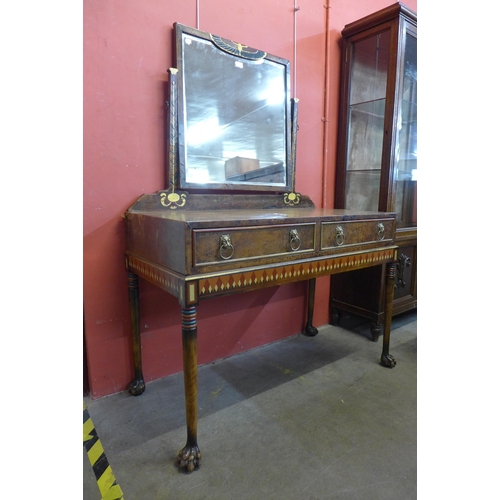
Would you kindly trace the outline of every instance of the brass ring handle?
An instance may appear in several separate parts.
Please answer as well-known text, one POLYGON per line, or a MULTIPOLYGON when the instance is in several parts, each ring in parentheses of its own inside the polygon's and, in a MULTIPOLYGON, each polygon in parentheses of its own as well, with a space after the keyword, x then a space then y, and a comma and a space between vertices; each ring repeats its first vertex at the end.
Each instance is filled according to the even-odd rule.
POLYGON ((345 239, 344 231, 342 227, 341 226, 337 226, 335 232, 335 243, 339 246, 340 246, 344 243, 345 239))
POLYGON ((289 241, 290 247, 292 251, 296 251, 300 248, 301 242, 298 233, 297 229, 292 229, 289 234, 289 241))
POLYGON ((383 223, 379 223, 377 226, 377 239, 380 240, 384 239, 385 235, 385 227, 383 223))
POLYGON ((233 256, 234 252, 234 248, 231 242, 230 237, 230 236, 226 234, 227 235, 221 235, 220 240, 219 254, 222 259, 227 260, 231 258, 233 256))

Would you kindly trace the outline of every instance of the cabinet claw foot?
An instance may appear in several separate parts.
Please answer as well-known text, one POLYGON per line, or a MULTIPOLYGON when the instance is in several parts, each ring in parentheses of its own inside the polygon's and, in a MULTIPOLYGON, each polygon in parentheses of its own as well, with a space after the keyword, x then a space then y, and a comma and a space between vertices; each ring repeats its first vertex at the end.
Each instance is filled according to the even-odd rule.
POLYGON ((304 332, 305 335, 308 336, 312 337, 318 334, 318 329, 315 327, 311 325, 307 325, 304 332))
POLYGON ((142 394, 145 390, 146 387, 143 379, 135 379, 129 384, 128 391, 129 393, 134 396, 138 396, 142 394))
POLYGON ((179 451, 176 460, 176 465, 181 469, 185 469, 185 471, 189 473, 192 472, 200 467, 201 453, 197 445, 187 445, 179 451))
POLYGON ((392 368, 396 366, 396 361, 394 357, 392 355, 388 354, 382 354, 381 359, 381 365, 385 367, 392 368))

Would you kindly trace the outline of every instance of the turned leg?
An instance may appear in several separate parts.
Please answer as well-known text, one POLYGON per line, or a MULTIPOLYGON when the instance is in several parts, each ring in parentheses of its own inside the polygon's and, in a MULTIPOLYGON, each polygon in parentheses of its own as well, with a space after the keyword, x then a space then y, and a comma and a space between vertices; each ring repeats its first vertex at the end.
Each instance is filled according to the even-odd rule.
POLYGON ((384 324, 383 349, 381 359, 381 364, 386 367, 393 368, 396 364, 395 358, 389 354, 390 334, 394 293, 395 273, 396 267, 395 263, 386 264, 386 282, 385 299, 384 324))
POLYGON ((314 308, 316 279, 315 278, 308 280, 308 299, 307 320, 304 334, 308 336, 314 336, 318 334, 318 329, 312 325, 314 308))
POLYGON ((182 308, 182 336, 184 379, 187 432, 187 442, 185 447, 178 452, 176 463, 181 469, 185 469, 188 472, 198 469, 200 465, 201 455, 197 442, 197 330, 196 309, 195 305, 187 308, 182 308))
POLYGON ((374 342, 378 342, 379 337, 382 332, 382 325, 379 323, 373 322, 370 327, 370 331, 373 343, 374 342))
POLYGON ((135 273, 129 272, 128 273, 129 299, 130 307, 133 348, 134 370, 134 379, 129 385, 128 389, 130 394, 136 396, 141 395, 145 389, 145 384, 142 372, 141 341, 140 334, 139 294, 138 277, 135 273))
POLYGON ((335 326, 339 326, 340 322, 341 314, 339 309, 332 307, 331 306, 330 313, 330 323, 335 326))

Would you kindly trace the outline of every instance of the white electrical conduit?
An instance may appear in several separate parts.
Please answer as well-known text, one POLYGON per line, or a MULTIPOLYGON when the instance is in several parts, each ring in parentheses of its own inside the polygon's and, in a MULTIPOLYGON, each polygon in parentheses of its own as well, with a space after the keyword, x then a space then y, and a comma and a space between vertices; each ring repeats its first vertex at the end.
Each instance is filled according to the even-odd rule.
POLYGON ((322 187, 322 208, 326 208, 327 198, 327 186, 326 186, 328 162, 328 150, 329 128, 329 97, 331 92, 330 85, 330 5, 330 0, 326 0, 326 4, 324 6, 326 10, 326 25, 325 29, 326 33, 325 48, 325 68, 324 91, 324 96, 323 129, 323 152, 322 187))

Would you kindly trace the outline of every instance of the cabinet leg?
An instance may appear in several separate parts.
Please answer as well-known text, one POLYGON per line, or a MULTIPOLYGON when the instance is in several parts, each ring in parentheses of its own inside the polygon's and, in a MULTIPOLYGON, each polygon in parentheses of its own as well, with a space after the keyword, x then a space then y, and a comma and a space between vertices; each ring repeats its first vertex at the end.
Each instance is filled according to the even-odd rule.
POLYGON ((330 323, 335 326, 339 326, 341 317, 341 313, 339 309, 332 307, 331 306, 330 313, 330 323))
POLYGON ((316 279, 315 278, 308 280, 308 299, 307 320, 304 334, 308 336, 314 336, 318 334, 318 329, 312 325, 314 308, 315 294, 316 279))
POLYGON ((373 343, 374 342, 378 342, 380 335, 382 332, 382 325, 378 323, 373 322, 370 327, 370 331, 373 343))
POLYGON ((140 334, 140 322, 139 299, 139 293, 138 276, 134 273, 128 271, 128 277, 129 297, 132 333, 133 348, 134 370, 134 380, 129 385, 128 390, 131 395, 137 396, 142 394, 145 389, 145 384, 142 372, 141 341, 140 334))
POLYGON ((180 469, 185 469, 188 473, 198 469, 200 465, 201 455, 197 442, 197 330, 196 307, 192 306, 186 308, 182 308, 182 336, 184 379, 187 432, 187 444, 178 452, 176 462, 180 469))
POLYGON ((384 322, 383 351, 382 350, 381 362, 382 366, 393 368, 396 364, 395 358, 389 354, 390 336, 392 317, 392 312, 394 296, 394 290, 396 266, 394 262, 386 265, 386 282, 385 299, 384 322))

